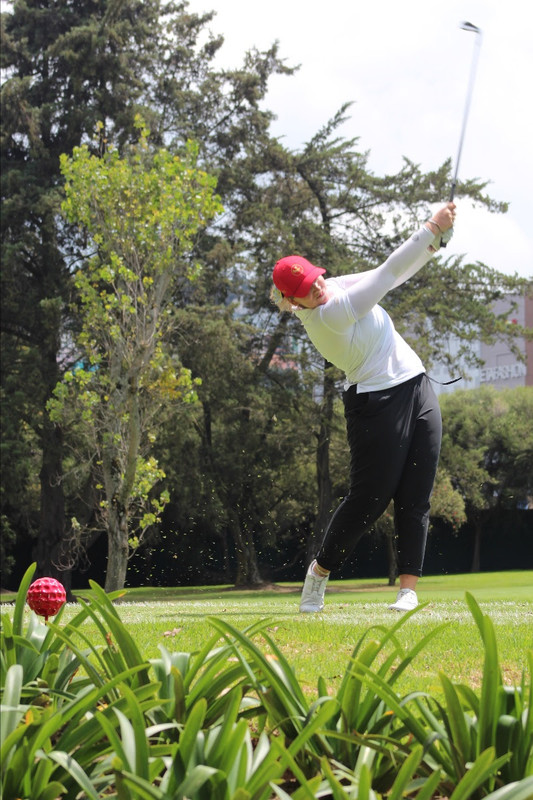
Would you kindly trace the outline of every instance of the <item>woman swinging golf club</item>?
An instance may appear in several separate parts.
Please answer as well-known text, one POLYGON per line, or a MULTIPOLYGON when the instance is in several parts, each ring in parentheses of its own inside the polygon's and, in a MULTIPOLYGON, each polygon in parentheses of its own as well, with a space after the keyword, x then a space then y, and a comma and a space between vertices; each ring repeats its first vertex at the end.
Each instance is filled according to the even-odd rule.
POLYGON ((398 550, 400 587, 396 600, 389 609, 407 611, 419 605, 415 588, 421 574, 425 552, 431 495, 438 461, 441 438, 441 417, 438 401, 420 358, 396 331, 390 317, 378 304, 385 294, 403 283, 423 267, 439 247, 443 235, 453 227, 456 205, 450 201, 374 270, 325 280, 325 270, 296 255, 284 257, 276 263, 273 273, 274 288, 273 296, 280 310, 293 312, 301 320, 312 343, 324 358, 342 370, 346 377, 343 396, 351 460, 349 492, 333 514, 315 558, 308 568, 300 603, 300 612, 318 612, 323 609, 325 589, 329 575, 347 559, 364 533, 381 515, 393 499, 398 550))

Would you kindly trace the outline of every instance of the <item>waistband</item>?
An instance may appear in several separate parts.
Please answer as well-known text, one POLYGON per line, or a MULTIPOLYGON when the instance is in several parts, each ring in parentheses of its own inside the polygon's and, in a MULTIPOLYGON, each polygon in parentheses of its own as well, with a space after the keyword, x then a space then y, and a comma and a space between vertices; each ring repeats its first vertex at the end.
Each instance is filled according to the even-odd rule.
POLYGON ((383 389, 371 390, 363 392, 357 391, 359 384, 351 384, 348 388, 344 390, 343 394, 353 393, 360 394, 373 394, 383 392, 390 393, 390 392, 410 384, 415 385, 425 378, 430 379, 426 372, 422 372, 406 380, 388 387, 384 387, 383 389))

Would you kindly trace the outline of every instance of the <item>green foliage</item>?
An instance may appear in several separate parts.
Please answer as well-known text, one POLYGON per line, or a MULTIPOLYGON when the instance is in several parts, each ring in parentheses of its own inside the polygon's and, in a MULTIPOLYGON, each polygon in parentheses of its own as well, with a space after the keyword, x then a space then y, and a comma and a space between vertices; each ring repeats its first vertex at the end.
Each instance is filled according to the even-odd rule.
POLYGON ((529 686, 524 675, 520 687, 503 687, 494 632, 490 618, 482 614, 474 598, 467 592, 467 602, 480 631, 485 649, 485 660, 480 697, 469 687, 462 685, 456 686, 441 671, 440 675, 446 701, 444 706, 419 692, 403 698, 395 696, 390 686, 371 673, 365 665, 357 664, 357 669, 362 678, 388 705, 402 722, 403 733, 407 732, 427 749, 427 761, 433 770, 440 769, 445 776, 443 786, 451 793, 450 798, 472 797, 481 786, 490 790, 530 775, 533 764, 533 718, 530 712, 531 703, 532 653, 529 659, 529 686))
POLYGON ((65 347, 73 327, 68 305, 72 297, 72 262, 78 262, 84 241, 60 217, 61 194, 60 156, 88 138, 99 119, 105 120, 107 137, 112 129, 122 141, 132 136, 135 111, 143 101, 143 73, 153 74, 148 63, 161 53, 153 33, 158 26, 159 3, 154 0, 143 2, 91 2, 43 4, 37 0, 3 5, 1 18, 2 114, 2 135, 0 144, 2 213, 1 217, 2 389, 2 452, 11 469, 2 471, 2 508, 18 538, 18 550, 30 550, 36 535, 39 567, 42 574, 57 574, 58 563, 73 559, 65 544, 65 522, 62 465, 62 427, 49 419, 44 408, 69 359, 65 347))
POLYGON ((124 157, 112 146, 99 157, 91 153, 87 145, 75 148, 71 157, 61 157, 61 168, 65 181, 64 215, 69 222, 76 223, 90 235, 95 252, 76 273, 75 284, 79 294, 80 327, 75 342, 80 361, 65 374, 48 406, 52 420, 73 427, 77 434, 81 460, 93 463, 94 479, 102 494, 98 513, 109 535, 109 565, 106 583, 107 590, 123 587, 128 544, 135 549, 146 530, 157 522, 168 499, 168 490, 153 497, 153 489, 165 476, 150 451, 163 414, 176 405, 196 402, 196 382, 168 351, 168 339, 174 320, 168 308, 173 289, 178 279, 193 279, 184 259, 191 249, 194 236, 222 207, 214 192, 215 180, 196 167, 198 148, 190 142, 181 159, 165 150, 152 151, 147 140, 148 133, 139 120, 140 140, 124 157))
POLYGON ((428 800, 445 795, 451 799, 527 800, 533 787, 533 718, 531 714, 533 655, 518 687, 503 687, 493 626, 471 595, 466 598, 484 644, 485 660, 480 693, 465 685, 455 685, 441 672, 444 704, 418 692, 401 698, 393 685, 439 629, 433 630, 406 650, 401 643, 401 629, 416 611, 405 615, 390 627, 377 626, 364 634, 353 650, 340 688, 332 697, 320 677, 315 700, 307 698, 291 666, 268 633, 266 621, 257 621, 242 632, 220 618, 210 619, 215 632, 196 653, 171 652, 161 646, 161 657, 147 662, 121 620, 115 603, 120 593, 109 596, 94 582, 80 600, 82 608, 63 626, 60 612, 53 623, 41 624, 32 613, 24 627, 24 603, 35 565, 24 575, 12 614, 4 614, 0 649, 2 708, 0 748, 4 800, 50 800, 115 796, 124 800, 250 800, 331 798, 335 800, 399 800, 404 797, 428 800), (90 617, 99 633, 89 641, 83 630, 83 622, 90 617))
MULTIPOLYGON (((184 3, 131 0, 42 5, 38 0, 10 4, 2 14, 2 137, 1 146, 2 216, 2 404, 11 424, 2 426, 2 452, 13 468, 2 473, 2 510, 20 539, 38 535, 39 569, 47 574, 76 562, 77 528, 70 531, 66 520, 76 515, 81 526, 98 512, 99 493, 90 491, 93 462, 62 451, 63 431, 59 420, 50 421, 44 407, 70 361, 65 349, 78 322, 72 311, 73 272, 87 253, 87 237, 60 217, 62 178, 59 158, 89 140, 99 122, 97 150, 111 142, 121 150, 140 137, 134 117, 139 109, 153 131, 153 143, 186 156, 190 138, 200 142, 202 162, 218 179, 225 192, 242 192, 232 172, 248 138, 263 137, 273 115, 262 107, 270 75, 292 73, 278 58, 276 45, 264 53, 250 52, 241 69, 218 71, 211 64, 223 40, 208 29, 215 12, 196 14, 184 3), (41 474, 43 485, 35 487, 32 477, 41 474), (63 514, 63 490, 69 507, 63 514)), ((179 350, 160 365, 152 389, 168 401, 194 397, 190 374, 181 367, 179 350)), ((182 258, 181 277, 194 273, 202 241, 215 249, 215 242, 206 235, 195 238, 196 256, 182 258)), ((153 197, 161 201, 158 213, 165 217, 169 204, 164 193, 153 197)), ((91 394, 78 419, 92 418, 91 394)), ((231 261, 232 249, 223 235, 219 248, 231 261)), ((122 293, 124 317, 134 302, 122 293)), ((148 242, 139 228, 136 244, 146 249, 148 242)), ((117 220, 132 234, 131 218, 117 220)), ((203 288, 209 296, 211 281, 204 279, 203 288)), ((183 280, 179 291, 188 291, 188 280, 183 280)), ((69 445, 78 446, 69 428, 69 445)), ((182 230, 172 247, 180 248, 182 230)), ((79 408, 72 408, 71 419, 77 419, 79 408)), ((91 368, 89 362, 78 365, 81 370, 91 368)), ((110 258, 118 273, 122 266, 110 258)), ((153 523, 153 517, 144 518, 144 524, 153 523)), ((158 517, 157 507, 148 512, 158 517)))
POLYGON ((451 474, 443 467, 439 467, 431 498, 431 509, 430 513, 432 518, 438 518, 444 520, 449 523, 454 531, 458 530, 462 524, 466 521, 465 502, 463 497, 459 491, 453 486, 453 479, 451 474))
POLYGON ((443 416, 443 440, 441 462, 443 466, 452 477, 453 483, 464 499, 467 509, 471 514, 499 506, 516 508, 518 502, 525 501, 533 483, 533 431, 529 422, 533 416, 533 389, 529 387, 520 387, 510 390, 496 390, 490 386, 475 390, 459 391, 440 397, 443 416))
MULTIPOLYGON (((199 538, 207 542, 233 538, 237 563, 236 572, 226 577, 241 586, 261 582, 253 548, 276 547, 287 534, 312 517, 314 486, 310 486, 309 471, 313 469, 313 441, 302 441, 301 431, 293 422, 295 407, 312 417, 317 407, 298 385, 295 375, 280 375, 279 380, 271 380, 260 370, 255 353, 255 328, 234 317, 230 308, 188 306, 178 312, 179 336, 188 344, 183 353, 184 362, 201 381, 197 391, 201 406, 190 417, 188 427, 178 418, 170 420, 158 438, 157 454, 172 486, 171 517, 180 531, 193 532, 197 543, 199 538)), ((183 540, 177 537, 168 545, 183 551, 183 540)), ((194 550, 195 557, 200 547, 196 544, 194 550)))

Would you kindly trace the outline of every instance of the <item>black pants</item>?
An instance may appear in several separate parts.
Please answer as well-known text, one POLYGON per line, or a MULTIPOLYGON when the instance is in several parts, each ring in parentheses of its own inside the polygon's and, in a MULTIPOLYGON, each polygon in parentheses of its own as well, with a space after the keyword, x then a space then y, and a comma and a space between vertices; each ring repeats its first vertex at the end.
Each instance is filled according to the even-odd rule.
POLYGON ((319 565, 329 570, 339 567, 351 553, 364 533, 381 515, 393 499, 400 573, 421 576, 426 544, 431 494, 439 456, 442 428, 439 403, 428 377, 423 374, 393 388, 375 392, 357 393, 354 385, 343 396, 351 458, 349 492, 333 514, 316 557, 319 565))

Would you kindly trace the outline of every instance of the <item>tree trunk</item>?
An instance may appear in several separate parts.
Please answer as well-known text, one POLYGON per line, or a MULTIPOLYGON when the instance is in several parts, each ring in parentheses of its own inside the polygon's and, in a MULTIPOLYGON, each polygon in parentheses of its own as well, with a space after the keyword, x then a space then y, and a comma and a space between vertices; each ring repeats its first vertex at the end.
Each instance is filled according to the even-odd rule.
POLYGON ((230 528, 235 544, 235 548, 237 563, 235 586, 259 586, 263 584, 257 562, 255 547, 252 536, 243 531, 238 519, 234 518, 230 522, 230 528))
POLYGON ((332 485, 330 471, 329 452, 333 414, 333 404, 335 393, 335 385, 329 363, 325 362, 323 385, 323 398, 320 413, 320 424, 318 436, 316 455, 318 502, 317 513, 313 530, 308 542, 307 553, 307 566, 315 556, 324 535, 331 514, 332 500, 332 485))
POLYGON ((108 556, 105 585, 105 591, 110 592, 124 588, 126 577, 129 553, 128 536, 128 516, 125 509, 119 509, 118 504, 114 504, 109 511, 107 523, 108 545, 108 556))

